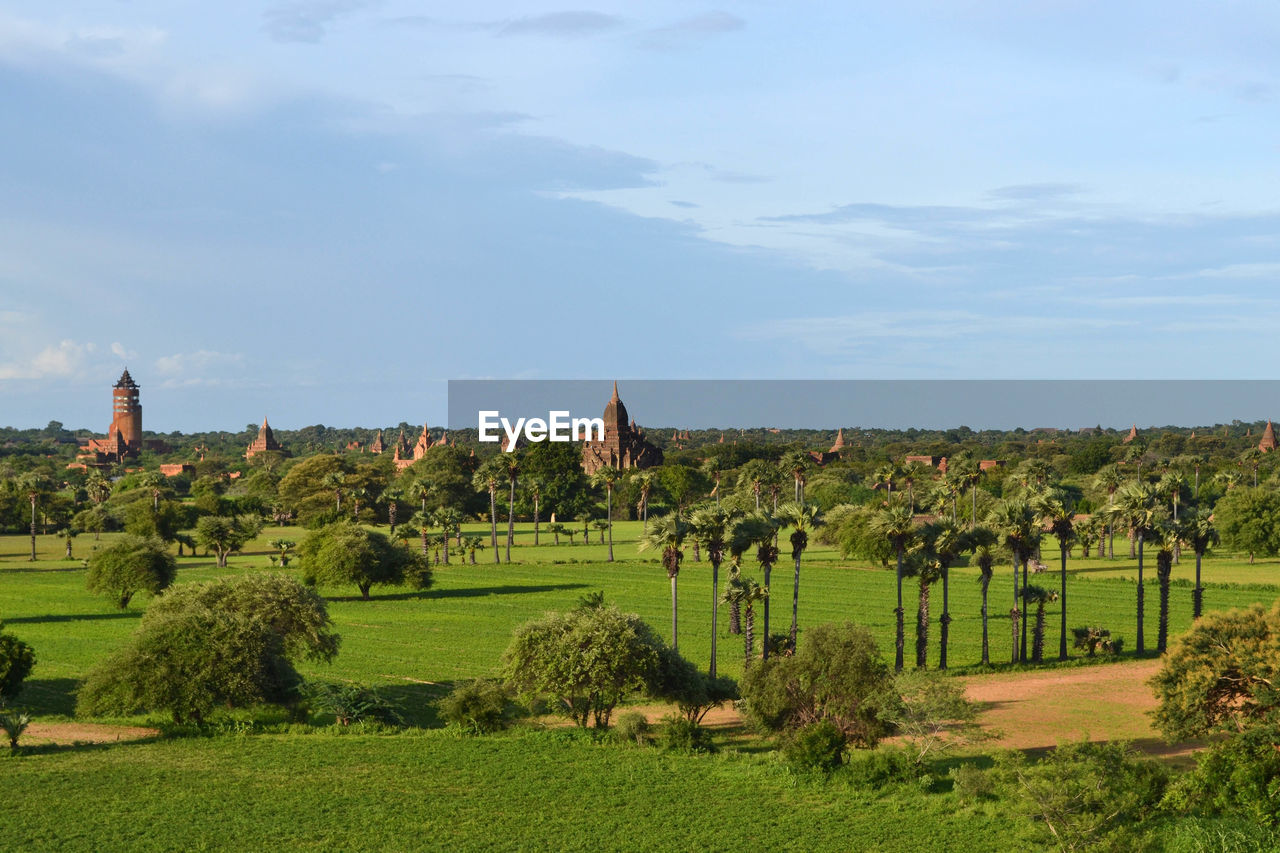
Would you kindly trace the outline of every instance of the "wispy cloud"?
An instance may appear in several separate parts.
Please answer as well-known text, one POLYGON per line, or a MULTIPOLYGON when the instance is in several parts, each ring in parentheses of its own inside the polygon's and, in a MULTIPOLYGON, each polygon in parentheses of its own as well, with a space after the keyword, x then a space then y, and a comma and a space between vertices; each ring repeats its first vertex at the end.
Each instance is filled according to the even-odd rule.
POLYGON ((268 9, 264 14, 264 30, 276 42, 318 44, 327 33, 331 25, 339 18, 371 5, 369 0, 305 0, 268 9))
POLYGON ((20 356, 0 363, 0 380, 62 378, 74 376, 82 369, 88 356, 96 350, 94 343, 80 343, 67 339, 25 357, 20 356))
POLYGON ((743 19, 723 11, 712 11, 682 19, 671 24, 651 29, 643 33, 640 43, 641 47, 648 50, 663 51, 673 51, 688 47, 708 38, 745 29, 746 23, 743 19))
POLYGON ((495 36, 516 36, 527 35, 574 38, 588 36, 619 29, 625 25, 625 20, 617 16, 591 11, 563 11, 518 18, 507 21, 495 26, 495 36))
POLYGON ((244 355, 237 353, 226 353, 208 350, 199 350, 191 352, 174 354, 157 358, 154 362, 154 369, 168 380, 189 380, 201 377, 191 375, 217 368, 238 367, 244 364, 244 355))

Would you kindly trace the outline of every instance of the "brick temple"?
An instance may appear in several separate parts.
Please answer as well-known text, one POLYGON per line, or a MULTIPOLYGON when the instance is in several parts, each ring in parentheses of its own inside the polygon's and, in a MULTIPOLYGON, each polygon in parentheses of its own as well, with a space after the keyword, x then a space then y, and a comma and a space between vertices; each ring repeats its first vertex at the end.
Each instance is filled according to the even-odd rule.
POLYGON ((245 458, 249 459, 259 453, 271 451, 278 452, 285 455, 289 455, 275 437, 265 416, 256 438, 248 447, 245 453, 245 458))
POLYGON ((120 463, 127 459, 135 459, 143 449, 161 453, 169 449, 163 441, 155 439, 144 439, 142 429, 142 408, 140 402, 140 386, 134 381, 126 367, 112 390, 112 421, 105 438, 88 440, 77 455, 77 464, 98 467, 120 463))
POLYGON ((606 466, 622 469, 636 468, 641 469, 661 465, 663 461, 662 451, 644 438, 644 431, 635 424, 634 420, 628 420, 628 413, 618 394, 616 380, 613 386, 613 393, 603 413, 604 433, 602 441, 584 441, 582 452, 582 467, 587 476, 606 466))

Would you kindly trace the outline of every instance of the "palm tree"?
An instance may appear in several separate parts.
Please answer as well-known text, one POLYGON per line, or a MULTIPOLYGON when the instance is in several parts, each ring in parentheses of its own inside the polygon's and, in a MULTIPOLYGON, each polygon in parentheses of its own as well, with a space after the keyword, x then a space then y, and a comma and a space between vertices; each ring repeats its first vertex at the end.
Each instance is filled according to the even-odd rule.
POLYGON ((898 476, 897 468, 891 464, 880 465, 873 473, 872 478, 873 489, 885 488, 886 492, 886 502, 891 501, 893 488, 894 483, 898 476))
POLYGON ((558 546, 559 542, 559 536, 567 530, 564 525, 558 522, 554 522, 548 525, 549 532, 553 533, 554 540, 554 544, 558 546))
POLYGON ((902 587, 905 551, 915 536, 915 530, 912 511, 907 504, 900 501, 895 504, 890 503, 875 515, 872 521, 872 528, 875 533, 887 541, 894 548, 897 560, 896 573, 897 594, 895 671, 901 672, 903 668, 905 639, 904 632, 904 615, 902 587))
POLYGON ((1136 540, 1138 567, 1136 652, 1140 655, 1145 653, 1143 622, 1144 612, 1143 547, 1145 535, 1152 530, 1159 518, 1154 505, 1155 495, 1151 487, 1141 483, 1133 483, 1122 488, 1117 495, 1117 505, 1136 540))
POLYGON ((1159 545, 1156 557, 1159 586, 1159 613, 1157 633, 1157 653, 1163 655, 1167 650, 1169 603, 1169 592, 1175 545, 1178 541, 1180 532, 1176 522, 1166 521, 1154 526, 1151 531, 1152 538, 1159 545))
POLYGON ((1241 466, 1250 468, 1252 473, 1252 484, 1255 489, 1258 483, 1258 469, 1262 457, 1262 453, 1256 446, 1245 450, 1240 457, 1240 462, 1241 466))
POLYGON ((678 650, 677 615, 677 579, 683 554, 681 547, 688 530, 688 525, 674 513, 657 519, 644 530, 639 543, 639 551, 651 550, 661 550, 661 560, 670 580, 672 600, 672 651, 678 650))
POLYGON ((58 537, 64 540, 65 544, 65 559, 69 560, 73 559, 72 550, 72 543, 74 538, 78 535, 79 531, 72 527, 68 526, 61 529, 57 532, 58 537))
MULTIPOLYGON (((949 640, 949 626, 952 620, 949 611, 949 569, 970 546, 969 538, 960 528, 954 519, 948 521, 944 519, 927 524, 921 531, 928 560, 932 565, 930 572, 936 572, 943 582, 943 610, 940 620, 940 646, 939 669, 946 669, 949 640)), ((918 628, 917 666, 924 667, 927 662, 928 600, 928 587, 922 584, 921 591, 920 620, 918 628)))
MULTIPOLYGON (((1186 475, 1176 469, 1171 469, 1163 475, 1157 487, 1159 493, 1170 499, 1172 511, 1172 521, 1176 525, 1179 517, 1178 513, 1181 493, 1186 487, 1186 475)), ((1173 544, 1173 559, 1175 564, 1180 564, 1180 541, 1175 537, 1173 544)))
POLYGON ((710 456, 704 460, 701 466, 701 471, 709 477, 714 484, 712 494, 715 498, 716 506, 719 507, 721 502, 720 486, 724 471, 724 464, 722 459, 718 456, 710 456))
POLYGON ((1067 577, 1066 573, 1068 552, 1072 541, 1075 536, 1074 511, 1063 498, 1052 497, 1042 503, 1039 509, 1042 521, 1046 524, 1050 533, 1057 539, 1060 550, 1060 630, 1059 661, 1067 661, 1067 577))
POLYGON ((324 475, 322 481, 323 485, 333 490, 336 502, 335 509, 335 514, 341 514, 341 505, 342 493, 346 486, 345 476, 339 471, 331 471, 324 475))
POLYGON ((544 482, 543 478, 536 476, 527 476, 523 478, 525 486, 533 497, 534 546, 540 545, 540 504, 541 494, 544 487, 544 482))
POLYGON ((1238 470, 1230 469, 1223 469, 1216 473, 1214 477, 1215 482, 1224 487, 1224 491, 1229 491, 1241 482, 1242 476, 1238 470))
POLYGON ((1028 584, 1028 562, 1035 550, 1040 537, 1038 519, 1034 510, 1024 498, 1004 499, 993 509, 989 521, 999 532, 1003 544, 1012 553, 1014 564, 1014 607, 1010 610, 1013 638, 1012 662, 1026 661, 1027 656, 1027 626, 1025 618, 1025 603, 1022 594, 1028 584), (1022 584, 1019 590, 1017 573, 1020 564, 1022 569, 1022 584), (1021 646, 1019 646, 1019 628, 1021 628, 1021 646))
POLYGON ((993 567, 995 560, 994 551, 998 538, 994 530, 985 526, 976 526, 969 532, 969 541, 974 550, 974 559, 979 569, 979 580, 982 598, 981 614, 982 618, 982 665, 990 666, 989 651, 988 618, 988 595, 990 583, 993 577, 993 567))
POLYGON ((482 464, 473 475, 473 484, 476 489, 487 491, 489 496, 491 531, 490 545, 493 550, 495 564, 500 562, 497 544, 496 529, 496 494, 499 484, 508 477, 507 466, 501 457, 494 457, 482 464))
POLYGON ((99 470, 95 469, 88 476, 86 484, 86 490, 89 497, 95 504, 101 504, 109 497, 112 490, 111 482, 99 470))
POLYGON ((429 555, 429 536, 430 532, 435 526, 435 522, 431 514, 421 510, 414 513, 406 523, 406 524, 419 531, 421 538, 421 547, 424 557, 429 555))
POLYGON ((789 538, 792 548, 792 556, 794 563, 793 610, 788 642, 791 653, 795 653, 797 641, 798 623, 798 595, 802 555, 808 544, 808 532, 822 523, 818 509, 815 505, 801 502, 788 502, 780 506, 777 515, 778 521, 792 526, 792 532, 789 538))
POLYGON ((463 517, 460 511, 452 507, 442 507, 433 514, 434 523, 441 528, 444 539, 443 544, 443 563, 448 566, 450 562, 449 545, 450 536, 459 534, 463 517))
POLYGON ((428 499, 435 495, 435 485, 428 478, 419 477, 412 481, 408 488, 408 496, 412 499, 420 501, 420 506, 422 513, 427 511, 428 499))
POLYGON ((969 526, 971 529, 977 525, 977 487, 981 480, 982 471, 979 463, 966 452, 958 454, 948 461, 948 473, 954 476, 961 492, 969 492, 972 500, 971 515, 969 526))
POLYGON ((592 483, 599 486, 603 486, 606 492, 606 524, 608 531, 608 561, 613 563, 614 559, 612 533, 612 498, 615 485, 621 474, 619 470, 611 466, 601 466, 592 476, 592 483))
POLYGON ((712 568, 712 591, 711 656, 709 674, 712 679, 716 678, 717 666, 718 609, 719 593, 718 578, 719 570, 725 551, 732 515, 718 507, 697 510, 690 518, 690 528, 693 535, 706 548, 708 559, 712 568))
POLYGON ((1045 628, 1045 616, 1044 607, 1046 602, 1050 601, 1054 598, 1054 594, 1046 588, 1034 585, 1024 587, 1023 596, 1026 606, 1035 605, 1035 614, 1031 656, 1031 662, 1040 664, 1043 660, 1043 651, 1045 628))
POLYGON ((477 565, 476 554, 477 549, 483 549, 484 545, 482 537, 478 536, 469 536, 464 539, 464 546, 469 558, 470 565, 477 565))
POLYGON ((514 505, 515 493, 519 472, 520 462, 515 453, 503 453, 499 458, 503 462, 501 467, 509 483, 508 520, 506 542, 506 562, 511 563, 511 551, 514 535, 514 505))
POLYGON ((353 521, 359 522, 360 502, 369 495, 368 489, 363 486, 359 486, 351 491, 353 502, 353 521))
POLYGON ((1196 556, 1196 566, 1195 585, 1193 591, 1193 620, 1198 620, 1202 613, 1203 590, 1201 583, 1201 565, 1203 556, 1208 549, 1220 541, 1218 532, 1212 523, 1212 514, 1206 509, 1197 507, 1183 518, 1181 525, 1182 536, 1191 546, 1196 556))
POLYGON ((382 492, 380 499, 387 505, 387 509, 389 525, 389 535, 394 539, 398 518, 398 503, 405 498, 405 494, 403 490, 395 486, 390 486, 382 492))
MULTIPOLYGON (((786 454, 780 464, 783 470, 790 473, 793 477, 795 490, 793 500, 797 503, 804 503, 804 490, 806 482, 806 472, 811 462, 811 458, 806 451, 794 450, 786 454)), ((774 510, 776 514, 777 509, 776 504, 774 510)), ((766 647, 768 642, 766 637, 766 647)))
POLYGON ((48 479, 37 472, 29 472, 21 477, 18 482, 20 490, 25 492, 30 503, 31 510, 30 523, 30 561, 37 561, 36 545, 37 527, 37 506, 39 498, 48 490, 48 479))
POLYGON ((763 601, 767 608, 768 596, 768 589, 750 578, 744 577, 739 573, 731 573, 727 588, 721 601, 730 605, 733 611, 741 610, 743 614, 744 658, 744 672, 749 669, 754 658, 754 635, 755 617, 754 606, 756 602, 763 601))
MULTIPOLYGON (((777 523, 767 514, 754 514, 740 519, 735 523, 731 533, 732 547, 736 549, 743 540, 756 547, 756 558, 763 570, 765 590, 770 589, 771 573, 772 567, 776 564, 779 552, 775 543, 777 531, 777 523)), ((767 596, 763 601, 763 624, 765 640, 763 654, 766 660, 769 654, 770 618, 769 600, 767 596)))
MULTIPOLYGON (((1105 490, 1108 497, 1108 507, 1113 506, 1115 493, 1125 481, 1116 465, 1107 465, 1100 469, 1095 476, 1094 487, 1105 490)), ((1114 531, 1113 520, 1109 519, 1107 525, 1108 557, 1114 560, 1114 531)))
POLYGON ((902 475, 906 482, 911 510, 915 514, 914 486, 917 481, 921 481, 932 476, 932 469, 917 461, 913 461, 904 466, 902 475))
POLYGON ((654 476, 652 472, 642 471, 634 476, 634 480, 638 489, 639 499, 637 511, 643 524, 647 524, 648 499, 654 483, 654 476))
POLYGON ((161 487, 165 481, 165 477, 158 472, 147 472, 140 477, 139 481, 139 485, 144 488, 150 490, 153 502, 153 513, 158 512, 158 502, 162 492, 161 487))

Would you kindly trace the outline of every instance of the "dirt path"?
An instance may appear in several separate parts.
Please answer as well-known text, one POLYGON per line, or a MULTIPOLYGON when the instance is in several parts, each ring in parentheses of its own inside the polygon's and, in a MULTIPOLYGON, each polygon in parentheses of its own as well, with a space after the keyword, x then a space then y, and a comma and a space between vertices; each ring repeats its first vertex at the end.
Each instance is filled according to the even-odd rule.
POLYGON ((112 743, 138 740, 159 735, 159 730, 141 727, 117 726, 87 723, 69 722, 67 723, 32 723, 26 730, 21 740, 22 745, 44 745, 48 744, 67 745, 90 743, 95 744, 112 743))

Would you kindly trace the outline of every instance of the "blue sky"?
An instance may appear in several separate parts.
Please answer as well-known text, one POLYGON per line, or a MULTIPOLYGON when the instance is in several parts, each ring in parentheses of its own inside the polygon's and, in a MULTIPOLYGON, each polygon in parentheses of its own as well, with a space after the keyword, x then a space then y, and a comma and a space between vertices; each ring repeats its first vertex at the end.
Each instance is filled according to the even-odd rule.
POLYGON ((1272 378, 1272 334, 1280 319, 1280 207, 1277 190, 1280 11, 1265 3, 903 2, 893 4, 735 3, 460 4, 322 0, 287 3, 8 1, 0 23, 0 423, 106 427, 107 389, 125 363, 141 385, 148 429, 240 428, 266 414, 281 427, 444 421, 446 378, 1272 378))

